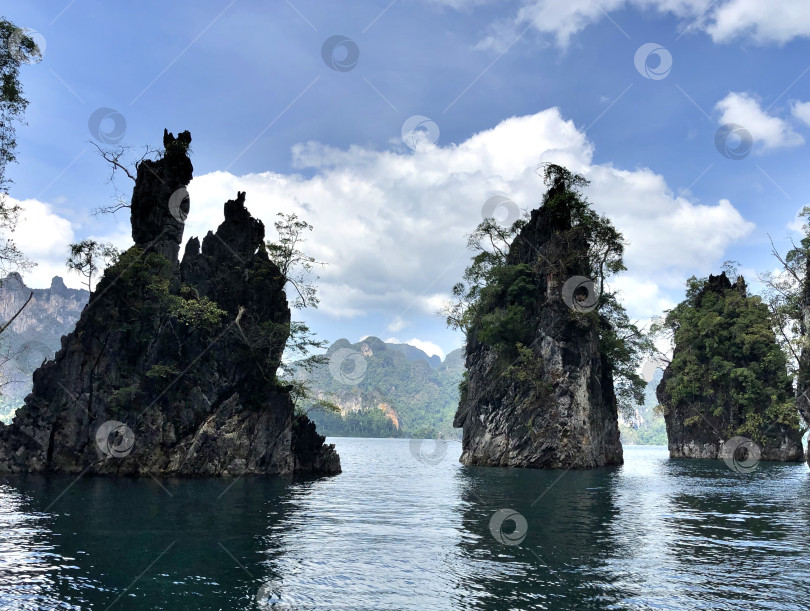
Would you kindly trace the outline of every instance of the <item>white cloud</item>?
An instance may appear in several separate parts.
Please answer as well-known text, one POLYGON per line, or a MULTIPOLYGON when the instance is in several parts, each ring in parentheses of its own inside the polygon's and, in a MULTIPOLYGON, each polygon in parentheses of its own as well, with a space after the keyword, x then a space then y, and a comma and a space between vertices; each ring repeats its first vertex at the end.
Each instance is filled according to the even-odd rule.
POLYGON ((801 0, 731 0, 720 4, 712 13, 712 18, 705 28, 716 42, 725 42, 735 38, 746 37, 759 44, 775 43, 780 44, 786 43, 794 38, 810 36, 810 12, 806 3, 801 0))
POLYGON ((718 102, 715 107, 721 113, 720 120, 721 125, 731 123, 740 125, 749 131, 755 144, 759 144, 762 150, 769 150, 800 145, 805 141, 786 121, 778 117, 767 114, 761 107, 758 101, 749 94, 742 92, 730 92, 727 96, 718 102))
POLYGON ((803 236, 805 228, 807 224, 808 220, 806 217, 801 216, 802 211, 804 210, 805 206, 801 206, 796 212, 793 219, 789 222, 786 226, 789 230, 803 236))
POLYGON ((69 286, 80 287, 81 283, 77 277, 73 278, 68 277, 65 261, 68 253, 68 245, 75 241, 74 229, 69 221, 56 213, 50 204, 33 199, 19 201, 9 196, 6 203, 10 206, 19 205, 22 209, 15 231, 8 235, 28 259, 37 263, 33 270, 21 273, 27 285, 35 288, 49 287, 53 276, 62 276, 69 286))
POLYGON ((800 102, 796 101, 792 104, 791 111, 793 116, 801 121, 806 124, 810 126, 810 102, 800 102))
POLYGON ((481 221, 483 204, 493 192, 507 193, 522 209, 536 208, 545 188, 536 173, 538 163, 551 160, 583 174, 592 181, 588 194, 598 211, 607 213, 629 241, 625 257, 630 272, 625 274, 626 303, 646 315, 664 302, 654 287, 682 289, 684 275, 709 272, 731 244, 746 236, 753 228, 727 200, 708 206, 673 194, 663 177, 646 168, 631 171, 592 163, 593 144, 554 108, 531 115, 511 118, 456 145, 426 147, 417 151, 377 151, 357 146, 342 151, 313 141, 293 147, 295 164, 308 175, 266 173, 237 176, 219 171, 194 178, 189 188, 192 204, 185 236, 201 236, 221 222, 223 202, 246 190, 248 209, 266 223, 269 239, 274 237, 272 225, 276 212, 294 212, 316 227, 304 246, 313 256, 330 264, 320 271, 321 312, 340 321, 377 313, 395 328, 431 319, 469 262, 465 236, 481 221))
MULTIPOLYGON (((614 12, 630 8, 638 10, 654 10, 681 19, 681 30, 704 31, 717 43, 725 43, 738 38, 745 38, 757 44, 783 44, 795 38, 810 36, 810 13, 803 2, 795 0, 721 0, 711 3, 707 0, 566 0, 524 0, 514 15, 495 24, 479 46, 503 51, 528 27, 553 37, 558 47, 568 47, 573 36, 614 12)), ((458 9, 468 9, 482 3, 481 0, 428 0, 434 3, 458 9)))
POLYGON ((396 333, 411 325, 402 318, 402 317, 398 315, 387 326, 387 330, 391 332, 396 333))

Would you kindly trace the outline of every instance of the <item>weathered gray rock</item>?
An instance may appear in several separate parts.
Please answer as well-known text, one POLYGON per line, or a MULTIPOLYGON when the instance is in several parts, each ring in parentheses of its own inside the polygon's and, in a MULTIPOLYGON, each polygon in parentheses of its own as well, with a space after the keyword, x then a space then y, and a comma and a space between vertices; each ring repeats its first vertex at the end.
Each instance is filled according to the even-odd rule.
MULTIPOLYGON (((805 261, 804 285, 802 289, 802 297, 801 302, 802 310, 801 333, 805 340, 800 356, 797 386, 797 407, 806 425, 810 427, 810 256, 805 261)), ((810 440, 808 446, 806 454, 808 465, 810 465, 810 440)))
POLYGON ((33 390, 9 427, 0 425, 0 472, 64 472, 130 475, 228 476, 270 474, 339 474, 340 459, 305 416, 296 416, 288 388, 277 381, 276 372, 289 331, 290 312, 283 289, 284 280, 264 248, 264 226, 247 212, 244 192, 224 205, 225 221, 202 242, 190 239, 182 265, 177 260, 185 220, 169 209, 170 196, 192 178, 187 152, 191 137, 186 131, 176 139, 166 133, 164 158, 140 165, 132 202, 133 247, 101 279, 73 332, 62 339, 62 350, 35 372, 33 390))
POLYGON ((73 329, 90 296, 87 290, 67 289, 61 277, 53 277, 50 288, 34 289, 27 287, 19 274, 13 273, 0 281, 0 321, 8 321, 19 312, 13 322, 2 334, 2 352, 12 358, 0 358, 0 378, 3 382, 0 398, 0 420, 8 422, 17 408, 23 404, 24 398, 31 392, 33 371, 47 359, 52 358, 61 345, 61 337, 73 329))
POLYGON ((523 379, 513 373, 504 373, 502 358, 493 347, 478 338, 480 328, 473 328, 468 335, 466 349, 467 380, 453 426, 463 427, 463 451, 460 462, 469 465, 544 468, 589 468, 623 463, 623 455, 619 435, 617 405, 611 373, 599 349, 598 314, 573 311, 562 299, 562 285, 568 278, 588 275, 587 246, 581 234, 572 230, 570 210, 545 206, 532 212, 530 221, 513 243, 507 259, 509 265, 530 264, 533 270, 534 295, 530 310, 526 345, 531 348, 536 369, 523 379))

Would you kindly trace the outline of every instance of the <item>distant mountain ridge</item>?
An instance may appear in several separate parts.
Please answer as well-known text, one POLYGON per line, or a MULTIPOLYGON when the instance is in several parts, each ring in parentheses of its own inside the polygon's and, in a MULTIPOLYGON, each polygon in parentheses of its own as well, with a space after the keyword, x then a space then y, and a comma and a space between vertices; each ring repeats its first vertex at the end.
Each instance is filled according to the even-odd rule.
MULTIPOLYGON (((340 407, 341 414, 331 414, 318 410, 310 411, 310 418, 315 422, 321 435, 387 437, 391 436, 458 437, 458 432, 452 426, 452 418, 458 402, 458 386, 464 372, 463 351, 458 349, 448 354, 443 362, 438 356, 429 356, 422 350, 409 344, 387 343, 376 337, 370 336, 354 344, 343 338, 333 343, 325 353, 330 362, 316 368, 307 378, 313 397, 331 401, 340 407)), ((305 374, 293 367, 291 374, 300 377, 305 374)), ((303 407, 311 410, 314 403, 310 402, 303 407)))
POLYGON ((52 358, 61 345, 61 337, 72 331, 89 299, 89 292, 84 289, 69 289, 59 275, 52 279, 50 288, 44 289, 33 289, 27 286, 19 273, 13 273, 0 280, 0 320, 4 323, 17 313, 32 293, 32 299, 1 337, 0 342, 4 362, 0 366, 0 379, 5 384, 0 391, 0 420, 9 421, 13 415, 13 411, 22 404, 24 397, 31 391, 33 371, 46 359, 52 358))
POLYGON ((619 425, 622 443, 628 445, 664 445, 668 443, 664 418, 660 413, 656 413, 655 409, 658 404, 658 400, 655 393, 658 385, 663 377, 663 369, 657 368, 654 372, 652 379, 648 382, 645 391, 645 400, 642 406, 635 406, 635 411, 632 419, 627 419, 620 412, 619 425))

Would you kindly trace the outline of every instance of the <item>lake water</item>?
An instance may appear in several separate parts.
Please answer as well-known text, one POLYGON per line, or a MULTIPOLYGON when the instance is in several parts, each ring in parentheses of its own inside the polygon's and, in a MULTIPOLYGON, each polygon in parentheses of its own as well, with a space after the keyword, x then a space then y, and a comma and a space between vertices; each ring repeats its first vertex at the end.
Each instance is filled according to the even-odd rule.
POLYGON ((345 472, 334 478, 302 481, 279 479, 175 480, 79 478, 30 476, 0 478, 0 608, 7 609, 482 609, 806 609, 810 607, 810 473, 806 465, 761 464, 751 473, 737 473, 720 461, 670 461, 665 448, 625 447, 626 464, 619 468, 571 472, 469 468, 457 464, 461 444, 453 442, 444 447, 403 440, 335 439, 345 472))

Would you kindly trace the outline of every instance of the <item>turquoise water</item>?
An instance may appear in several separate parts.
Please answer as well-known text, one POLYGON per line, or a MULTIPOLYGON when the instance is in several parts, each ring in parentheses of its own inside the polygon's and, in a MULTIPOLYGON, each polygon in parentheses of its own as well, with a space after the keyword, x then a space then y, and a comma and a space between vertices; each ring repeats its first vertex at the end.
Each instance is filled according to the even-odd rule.
POLYGON ((453 442, 444 447, 399 440, 335 439, 345 472, 336 478, 302 481, 279 479, 201 480, 151 480, 27 476, 0 478, 0 609, 570 609, 807 609, 810 605, 810 473, 805 465, 760 464, 751 474, 736 473, 720 461, 671 461, 664 448, 626 447, 624 467, 574 472, 469 468, 459 465, 460 444, 453 442))

